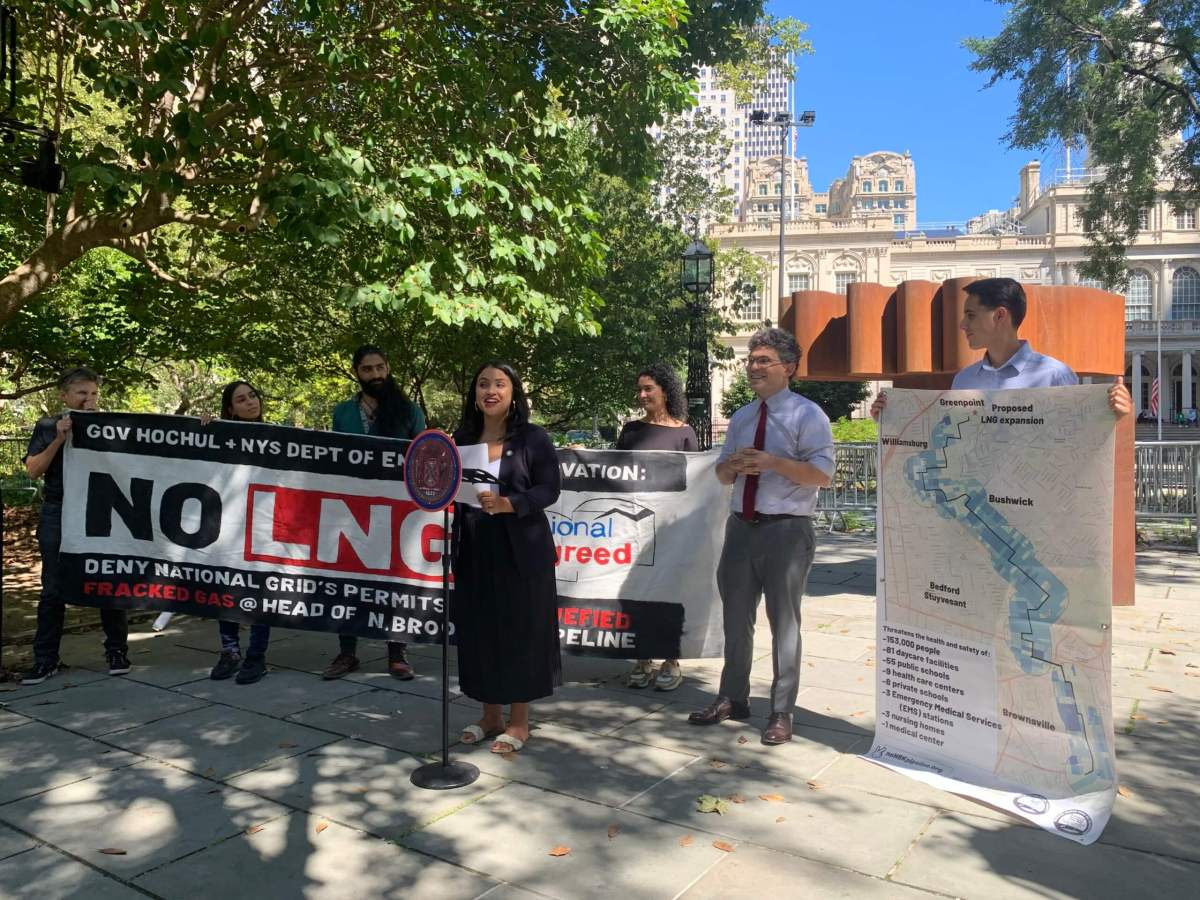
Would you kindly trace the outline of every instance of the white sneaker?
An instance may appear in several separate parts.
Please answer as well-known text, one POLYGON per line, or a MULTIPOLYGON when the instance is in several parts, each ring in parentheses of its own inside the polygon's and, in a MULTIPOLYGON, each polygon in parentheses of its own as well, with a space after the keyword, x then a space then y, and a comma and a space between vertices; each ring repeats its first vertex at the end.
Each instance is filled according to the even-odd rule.
POLYGON ((655 680, 655 689, 659 691, 670 691, 679 687, 683 680, 680 667, 677 661, 664 661, 655 680))
POLYGON ((626 683, 628 687, 641 689, 649 686, 654 679, 655 675, 655 670, 652 660, 639 660, 626 677, 626 683))

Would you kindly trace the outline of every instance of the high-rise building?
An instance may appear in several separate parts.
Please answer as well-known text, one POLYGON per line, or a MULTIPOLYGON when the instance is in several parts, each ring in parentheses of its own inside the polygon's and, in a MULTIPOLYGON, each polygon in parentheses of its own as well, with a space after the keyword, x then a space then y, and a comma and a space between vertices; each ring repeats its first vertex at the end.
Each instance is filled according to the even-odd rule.
MULTIPOLYGON (((775 126, 751 124, 750 113, 755 109, 792 116, 794 104, 794 84, 782 69, 773 69, 749 104, 736 104, 733 91, 721 85, 719 74, 715 68, 703 67, 699 73, 697 98, 699 108, 722 122, 725 136, 732 144, 729 158, 721 176, 723 184, 732 191, 735 201, 734 218, 740 218, 743 211, 746 181, 753 161, 779 155, 781 148, 780 130, 775 126)), ((795 152, 789 142, 789 154, 795 152)))

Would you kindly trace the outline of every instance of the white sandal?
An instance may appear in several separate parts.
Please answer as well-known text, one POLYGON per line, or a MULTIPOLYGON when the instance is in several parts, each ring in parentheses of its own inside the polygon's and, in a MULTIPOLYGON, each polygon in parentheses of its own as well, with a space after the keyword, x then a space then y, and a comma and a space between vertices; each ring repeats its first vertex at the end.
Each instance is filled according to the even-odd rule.
POLYGON ((462 736, 459 742, 468 745, 472 745, 480 742, 486 738, 495 736, 503 732, 500 730, 494 730, 490 732, 485 732, 479 724, 471 724, 462 729, 462 736), (470 739, 465 739, 469 736, 470 739))
POLYGON ((503 733, 496 738, 491 749, 492 753, 501 754, 520 751, 526 742, 508 733, 503 733), (497 745, 504 745, 506 749, 497 749, 497 745))

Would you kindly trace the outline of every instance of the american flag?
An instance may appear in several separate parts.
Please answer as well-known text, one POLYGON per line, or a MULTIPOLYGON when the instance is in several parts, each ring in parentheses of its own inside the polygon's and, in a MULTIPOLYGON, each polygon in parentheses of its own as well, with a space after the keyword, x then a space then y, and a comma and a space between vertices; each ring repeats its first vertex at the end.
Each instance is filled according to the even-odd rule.
POLYGON ((1159 380, 1156 376, 1152 383, 1150 397, 1150 411, 1152 416, 1157 416, 1159 409, 1159 380))

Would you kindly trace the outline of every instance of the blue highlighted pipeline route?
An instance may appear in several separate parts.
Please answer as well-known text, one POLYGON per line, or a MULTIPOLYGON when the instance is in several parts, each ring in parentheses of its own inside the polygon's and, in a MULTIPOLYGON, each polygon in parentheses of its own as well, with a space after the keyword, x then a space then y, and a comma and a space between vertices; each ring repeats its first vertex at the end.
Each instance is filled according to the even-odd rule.
POLYGON ((942 518, 955 521, 969 530, 986 548, 993 567, 1015 590, 1009 601, 1009 647, 1022 671, 1033 676, 1051 676, 1059 717, 1069 742, 1073 787, 1080 791, 1109 788, 1113 782, 1101 712, 1090 706, 1085 714, 1079 707, 1067 668, 1051 659, 1053 643, 1051 626, 1059 620, 1066 608, 1069 593, 1061 581, 1038 560, 1032 543, 989 502, 987 490, 975 480, 948 478, 947 450, 954 441, 962 442, 961 426, 970 422, 970 417, 954 423, 948 414, 933 427, 929 449, 915 454, 906 462, 905 477, 921 503, 933 507, 942 518), (1093 742, 1099 742, 1098 753, 1093 750, 1093 742))

